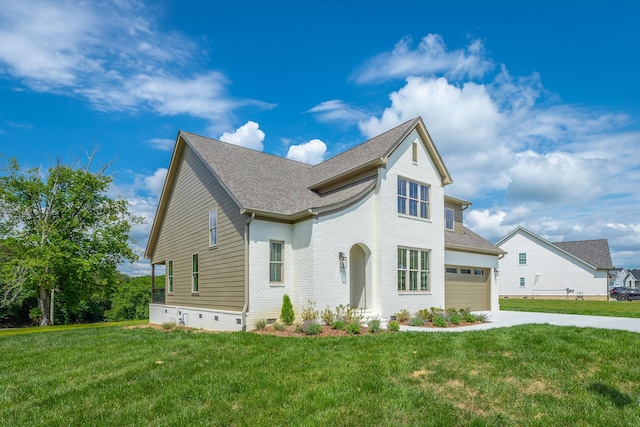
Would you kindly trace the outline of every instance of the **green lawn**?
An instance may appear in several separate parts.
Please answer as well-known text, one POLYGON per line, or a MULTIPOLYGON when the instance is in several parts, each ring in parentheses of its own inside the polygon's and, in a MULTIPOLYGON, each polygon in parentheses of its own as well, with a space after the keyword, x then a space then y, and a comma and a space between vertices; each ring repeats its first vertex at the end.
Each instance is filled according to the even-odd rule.
POLYGON ((201 333, 177 330, 170 332, 139 328, 108 327, 0 337, 0 426, 147 426, 276 425, 299 426, 369 425, 480 426, 627 426, 639 423, 640 365, 632 361, 640 360, 640 334, 620 331, 541 325, 531 325, 460 333, 397 333, 335 338, 282 338, 246 333, 201 333))
POLYGON ((586 300, 564 299, 553 300, 545 299, 502 298, 500 301, 500 309, 508 311, 521 311, 574 314, 640 318, 640 302, 636 301, 630 302, 606 301, 586 300))

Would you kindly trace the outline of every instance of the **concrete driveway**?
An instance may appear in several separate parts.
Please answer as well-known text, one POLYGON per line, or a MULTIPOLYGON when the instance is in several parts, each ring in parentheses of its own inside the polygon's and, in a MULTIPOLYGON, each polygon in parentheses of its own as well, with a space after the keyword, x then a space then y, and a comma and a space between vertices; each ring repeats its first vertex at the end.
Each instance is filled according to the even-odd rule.
POLYGON ((507 311, 495 311, 493 312, 485 312, 488 317, 488 323, 484 323, 475 325, 450 328, 426 328, 406 326, 402 325, 400 329, 404 331, 443 332, 459 332, 475 330, 482 330, 526 324, 548 324, 562 326, 592 327, 597 328, 624 330, 634 332, 640 332, 640 318, 624 318, 604 316, 594 316, 562 314, 507 311))

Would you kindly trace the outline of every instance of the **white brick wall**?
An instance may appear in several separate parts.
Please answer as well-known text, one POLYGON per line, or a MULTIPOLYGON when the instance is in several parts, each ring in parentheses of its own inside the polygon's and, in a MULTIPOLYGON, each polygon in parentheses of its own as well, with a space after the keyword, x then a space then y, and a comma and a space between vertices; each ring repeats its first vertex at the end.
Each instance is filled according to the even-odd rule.
POLYGON ((229 331, 242 331, 242 317, 241 312, 234 312, 218 310, 212 310, 190 307, 182 307, 166 305, 150 304, 150 323, 160 325, 167 323, 183 324, 187 327, 210 330, 229 331))

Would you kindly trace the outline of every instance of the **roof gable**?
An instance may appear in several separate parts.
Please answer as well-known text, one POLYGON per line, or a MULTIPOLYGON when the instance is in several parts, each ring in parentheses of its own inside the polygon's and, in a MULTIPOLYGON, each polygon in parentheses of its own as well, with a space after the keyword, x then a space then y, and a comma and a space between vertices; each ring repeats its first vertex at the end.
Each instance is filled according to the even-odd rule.
POLYGON ((518 234, 523 234, 528 236, 542 244, 550 246, 595 269, 609 269, 613 267, 610 254, 608 243, 606 239, 560 242, 553 243, 546 240, 532 232, 520 226, 495 243, 498 247, 518 234))

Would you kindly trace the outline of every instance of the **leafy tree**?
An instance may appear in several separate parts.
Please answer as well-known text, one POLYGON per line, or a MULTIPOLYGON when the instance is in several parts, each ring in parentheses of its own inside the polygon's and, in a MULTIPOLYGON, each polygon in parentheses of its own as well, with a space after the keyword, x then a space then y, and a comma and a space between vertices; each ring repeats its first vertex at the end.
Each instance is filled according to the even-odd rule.
POLYGON ((133 225, 141 222, 141 218, 135 217, 129 212, 126 200, 110 197, 107 192, 113 179, 105 173, 109 163, 93 173, 90 167, 95 151, 89 155, 86 167, 62 164, 60 160, 44 174, 40 168, 22 170, 16 159, 11 159, 0 177, 0 239, 14 249, 13 258, 3 266, 5 280, 2 285, 4 301, 13 299, 25 292, 36 295, 41 316, 40 322, 42 326, 50 324, 50 309, 52 290, 65 301, 67 308, 73 308, 93 295, 115 286, 118 276, 117 265, 125 261, 133 261, 138 258, 130 246, 129 233, 133 225))
MULTIPOLYGON (((112 295, 112 304, 111 309, 107 310, 105 314, 106 320, 110 321, 131 320, 141 320, 149 318, 149 305, 151 290, 151 276, 145 276, 129 278, 123 274, 124 278, 120 283, 112 295)), ((160 283, 164 283, 164 276, 157 276, 156 281, 160 283)))

